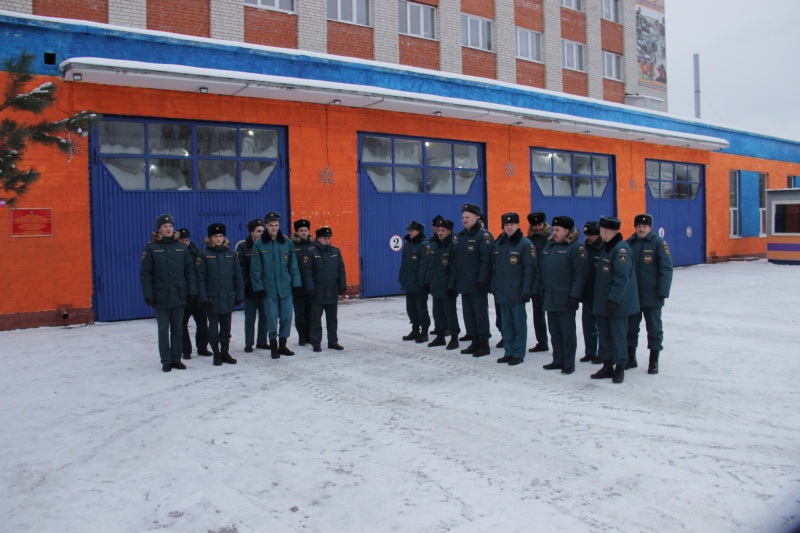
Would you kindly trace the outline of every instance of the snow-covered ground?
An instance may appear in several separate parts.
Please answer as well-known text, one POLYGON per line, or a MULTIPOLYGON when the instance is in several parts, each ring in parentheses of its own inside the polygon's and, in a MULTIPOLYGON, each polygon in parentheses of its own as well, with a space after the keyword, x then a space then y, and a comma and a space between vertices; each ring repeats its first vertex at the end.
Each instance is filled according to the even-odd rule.
MULTIPOLYGON (((532 354, 517 368, 494 363, 501 349, 482 359, 400 340, 408 330, 402 297, 340 304, 340 340, 346 351, 316 353, 291 341, 297 356, 271 360, 265 351, 243 354, 242 313, 234 314, 233 354, 240 364, 213 367, 210 358, 193 357, 187 371, 160 372, 154 320, 0 332, 0 428, 0 530, 12 532, 136 532, 159 530, 182 532, 539 532, 788 532, 800 525, 800 348, 800 267, 770 265, 764 261, 676 268, 672 294, 664 313, 666 339, 660 375, 648 376, 644 367, 627 372, 623 385, 588 378, 600 367, 582 362, 571 376, 541 369, 551 354, 532 354)), ((646 349, 640 345, 639 360, 647 360, 646 349)))

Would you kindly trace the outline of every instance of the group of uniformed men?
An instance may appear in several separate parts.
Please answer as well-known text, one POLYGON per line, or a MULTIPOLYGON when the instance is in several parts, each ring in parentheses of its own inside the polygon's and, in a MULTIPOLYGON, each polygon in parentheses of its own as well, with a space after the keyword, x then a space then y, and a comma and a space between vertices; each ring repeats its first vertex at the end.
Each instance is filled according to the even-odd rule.
POLYGON ((648 374, 656 374, 663 341, 661 310, 670 292, 673 266, 668 244, 652 230, 654 220, 647 213, 634 217, 635 234, 624 241, 619 218, 605 216, 584 225, 585 240, 581 242, 573 220, 566 215, 552 218, 552 232, 543 212, 529 213, 527 237, 523 234, 518 213, 502 214, 502 233, 496 240, 486 229, 480 207, 464 203, 462 210, 463 231, 453 234, 454 222, 437 215, 432 221, 435 234, 429 241, 424 233, 424 225, 416 221, 408 223, 399 276, 401 286, 406 295, 406 310, 413 329, 402 340, 456 349, 460 340, 469 340, 471 344, 460 352, 480 357, 490 354, 489 339, 488 293, 494 294, 497 322, 502 338, 497 347, 505 350, 497 362, 514 366, 524 362, 527 345, 527 302, 532 300, 537 344, 528 352, 540 352, 549 350, 546 331, 549 325, 553 360, 542 368, 568 374, 574 373, 577 347, 576 313, 581 303, 585 355, 580 361, 604 365, 592 379, 612 378, 613 383, 623 383, 625 369, 637 368, 636 352, 641 321, 645 320, 649 352, 648 374), (456 306, 457 294, 461 296, 466 335, 461 338, 456 306), (434 339, 430 342, 428 329, 431 322, 427 306, 428 293, 433 299, 434 339))
POLYGON ((140 269, 140 280, 145 302, 156 309, 159 351, 163 372, 187 368, 180 359, 191 359, 192 346, 187 327, 190 316, 196 321, 196 346, 198 355, 213 356, 213 365, 238 363, 229 353, 232 311, 238 306, 245 303, 245 352, 253 352, 253 347, 270 350, 272 359, 295 355, 287 346, 294 311, 300 346, 310 344, 315 352, 321 352, 322 331, 321 322, 323 311, 326 316, 328 349, 344 350, 338 341, 337 302, 347 289, 345 266, 339 249, 331 245, 332 231, 328 226, 317 229, 315 240, 310 238, 310 221, 302 219, 294 222, 295 233, 288 239, 279 230, 281 215, 271 211, 262 219, 251 220, 247 225, 249 235, 231 251, 225 225, 217 223, 209 226, 204 250, 191 243, 189 229, 174 230, 174 219, 170 214, 157 217, 152 241, 145 246, 140 269))

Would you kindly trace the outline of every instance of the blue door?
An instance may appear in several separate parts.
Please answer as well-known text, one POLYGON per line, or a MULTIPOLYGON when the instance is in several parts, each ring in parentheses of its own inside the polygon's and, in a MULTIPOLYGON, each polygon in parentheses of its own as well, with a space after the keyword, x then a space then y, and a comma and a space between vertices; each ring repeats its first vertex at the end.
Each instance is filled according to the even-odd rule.
POLYGON ((581 231, 584 223, 590 220, 599 220, 599 216, 615 214, 615 204, 614 161, 611 155, 549 150, 551 149, 532 148, 531 153, 531 211, 544 211, 547 215, 548 224, 554 216, 570 216, 575 222, 577 229, 581 231))
POLYGON ((461 208, 464 203, 474 203, 485 209, 484 147, 479 144, 447 140, 392 136, 372 133, 359 135, 359 212, 360 234, 360 281, 362 297, 375 297, 401 293, 398 277, 407 224, 413 219, 425 225, 425 236, 432 237, 431 221, 437 214, 454 221, 456 232, 461 228, 461 208))
MULTIPOLYGON (((91 137, 91 207, 95 319, 99 321, 123 320, 155 316, 153 310, 144 304, 139 281, 139 263, 143 247, 151 239, 155 218, 167 212, 175 217, 176 229, 189 228, 192 242, 202 249, 208 225, 218 222, 227 224, 227 235, 232 247, 247 236, 246 222, 273 210, 289 215, 286 163, 286 134, 283 128, 251 125, 189 122, 134 118, 116 118, 107 116, 93 129, 91 137)), ((289 228, 289 216, 285 217, 284 233, 289 228)))
POLYGON ((705 211, 703 166, 678 162, 646 160, 647 197, 647 212, 653 216, 653 230, 665 239, 669 245, 674 266, 688 265, 705 263, 705 211))

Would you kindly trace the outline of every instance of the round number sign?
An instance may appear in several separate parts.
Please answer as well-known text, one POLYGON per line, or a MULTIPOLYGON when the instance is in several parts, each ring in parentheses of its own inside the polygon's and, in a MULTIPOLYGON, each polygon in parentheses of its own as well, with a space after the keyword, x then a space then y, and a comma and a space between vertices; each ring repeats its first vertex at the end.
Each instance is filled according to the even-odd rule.
POLYGON ((403 247, 403 240, 401 236, 397 235, 393 235, 390 239, 389 244, 392 251, 396 252, 400 251, 403 247))
POLYGON ((658 235, 662 238, 664 238, 665 234, 665 231, 663 227, 659 227, 658 231, 658 235))

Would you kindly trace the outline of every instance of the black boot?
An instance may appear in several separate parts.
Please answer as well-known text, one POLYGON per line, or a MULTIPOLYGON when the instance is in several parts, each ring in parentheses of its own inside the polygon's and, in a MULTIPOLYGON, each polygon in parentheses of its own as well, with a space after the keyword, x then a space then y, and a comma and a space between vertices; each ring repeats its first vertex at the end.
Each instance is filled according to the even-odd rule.
POLYGON ((403 341, 409 341, 416 340, 419 335, 420 335, 420 331, 418 326, 413 326, 412 329, 409 334, 402 337, 403 341))
POLYGON ((504 342, 502 338, 501 339, 498 343, 497 342, 496 348, 504 348, 504 342))
POLYGON ((593 356, 589 355, 586 355, 578 360, 581 362, 590 362, 593 360, 593 356))
POLYGON ((602 368, 596 373, 591 375, 591 379, 602 379, 609 378, 613 377, 614 373, 614 365, 609 360, 604 360, 602 368))
POLYGON ((203 356, 211 356, 212 354, 213 353, 209 351, 207 347, 203 347, 205 348, 199 349, 197 350, 197 354, 203 356))
POLYGON ((291 356, 295 355, 294 351, 289 350, 287 346, 286 347, 287 342, 287 338, 280 338, 279 343, 279 347, 278 352, 280 355, 291 356))
POLYGON ((624 373, 626 365, 617 364, 614 370, 613 375, 612 382, 618 384, 623 383, 624 379, 624 373))
POLYGON ((278 342, 276 338, 272 338, 274 339, 269 339, 269 347, 271 354, 271 358, 275 359, 280 358, 280 355, 278 349, 278 342))
POLYGON ((470 335, 466 334, 465 335, 457 340, 462 341, 471 341, 472 339, 470 335))
POLYGON ((651 350, 650 353, 648 372, 648 374, 658 374, 659 368, 659 359, 660 351, 656 350, 651 350))
POLYGON ((237 360, 232 357, 229 352, 229 343, 222 343, 221 348, 221 362, 229 364, 237 364, 237 360))
POLYGON ((451 338, 446 347, 446 350, 453 350, 459 348, 459 342, 457 334, 452 334, 451 338))
POLYGON ((476 338, 475 340, 471 340, 471 344, 466 348, 460 351, 462 352, 459 353, 466 354, 473 354, 474 352, 477 348, 479 342, 476 338))
POLYGON ((490 354, 489 342, 488 338, 478 339, 478 345, 473 353, 473 357, 480 357, 485 356, 490 354))
POLYGON ((421 327, 420 332, 416 339, 415 340, 416 343, 428 343, 429 339, 428 328, 430 326, 424 326, 426 327, 421 327))
POLYGON ((539 343, 537 343, 534 347, 529 349, 528 351, 532 353, 549 351, 549 347, 545 344, 539 343))
POLYGON ((444 346, 446 344, 445 339, 444 333, 437 332, 436 336, 433 341, 428 344, 428 347, 444 346))
POLYGON ((628 361, 625 366, 625 370, 626 369, 638 368, 638 363, 636 357, 636 347, 632 347, 628 346, 628 361))
POLYGON ((219 349, 219 345, 213 344, 211 346, 213 354, 213 365, 216 366, 221 366, 222 364, 221 354, 219 349))
POLYGON ((298 345, 301 346, 305 346, 307 342, 307 339, 304 328, 302 331, 298 331, 298 345))

